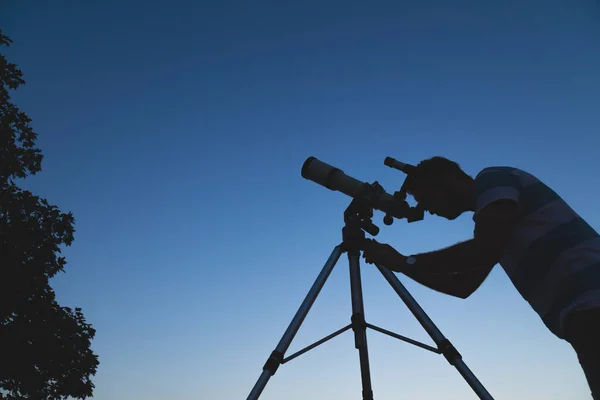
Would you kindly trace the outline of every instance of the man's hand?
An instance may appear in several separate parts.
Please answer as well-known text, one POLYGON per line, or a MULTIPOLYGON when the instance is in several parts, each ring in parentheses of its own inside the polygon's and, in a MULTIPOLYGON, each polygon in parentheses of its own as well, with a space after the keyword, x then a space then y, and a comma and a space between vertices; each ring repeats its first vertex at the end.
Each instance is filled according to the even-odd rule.
POLYGON ((366 262, 380 265, 396 272, 402 272, 404 269, 406 257, 401 254, 388 244, 380 243, 372 239, 366 239, 363 248, 363 256, 366 262))

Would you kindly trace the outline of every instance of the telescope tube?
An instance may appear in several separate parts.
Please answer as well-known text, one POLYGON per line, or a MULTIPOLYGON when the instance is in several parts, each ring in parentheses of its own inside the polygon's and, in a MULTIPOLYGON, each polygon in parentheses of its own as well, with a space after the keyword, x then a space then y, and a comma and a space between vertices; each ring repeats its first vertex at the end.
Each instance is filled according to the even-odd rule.
MULTIPOLYGON (((354 178, 346 174, 340 169, 323 162, 314 157, 308 157, 304 163, 301 172, 302 177, 333 191, 338 191, 347 195, 353 198, 357 198, 368 193, 370 185, 354 178)), ((407 203, 398 200, 388 193, 384 191, 372 199, 371 207, 397 218, 405 218, 409 207, 407 203)))

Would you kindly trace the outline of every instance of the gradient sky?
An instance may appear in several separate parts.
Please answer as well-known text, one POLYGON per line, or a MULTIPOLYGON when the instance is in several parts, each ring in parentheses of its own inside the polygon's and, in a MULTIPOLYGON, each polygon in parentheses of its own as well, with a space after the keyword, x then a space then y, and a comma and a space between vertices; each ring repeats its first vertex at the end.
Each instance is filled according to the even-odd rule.
MULTIPOLYGON (((23 184, 76 217, 75 243, 66 250, 67 271, 52 282, 62 305, 81 306, 98 333, 92 346, 99 356, 95 400, 212 399, 245 399, 334 246, 341 242, 342 212, 351 199, 300 177, 303 160, 313 155, 363 181, 379 181, 391 194, 401 186, 403 174, 382 165, 387 155, 412 164, 435 155, 450 157, 472 175, 490 165, 511 165, 531 171, 559 192, 593 227, 600 228, 598 173, 600 169, 600 11, 596 1, 487 1, 355 2, 349 1, 259 2, 105 1, 2 2, 0 25, 14 41, 7 56, 22 68, 27 84, 12 97, 31 116, 44 156, 43 172, 23 184)), ((466 301, 449 297, 398 276, 494 397, 500 400, 583 400, 592 399, 572 347, 552 335, 513 287, 498 265, 480 289, 466 301)), ((476 399, 471 389, 443 357, 370 330, 368 337, 375 399, 476 399)), ((260 399, 361 399, 358 353, 348 332, 282 366, 267 386, 260 399)), ((375 220, 383 230, 377 238, 407 254, 438 249, 472 237, 471 213, 451 222, 430 216, 414 225, 399 220, 387 228, 378 211, 375 220)), ((347 258, 342 257, 290 348, 288 355, 350 322, 351 308, 347 258)), ((430 344, 430 339, 375 267, 363 266, 365 312, 368 322, 430 344)))

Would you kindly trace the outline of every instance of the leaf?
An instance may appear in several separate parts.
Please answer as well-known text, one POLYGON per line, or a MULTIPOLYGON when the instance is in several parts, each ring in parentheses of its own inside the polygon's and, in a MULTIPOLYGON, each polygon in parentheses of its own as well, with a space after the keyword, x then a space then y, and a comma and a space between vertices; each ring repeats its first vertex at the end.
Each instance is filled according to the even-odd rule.
MULTIPOLYGON (((37 135, 30 125, 32 119, 10 102, 9 90, 14 90, 25 83, 17 66, 8 62, 4 56, 0 54, 0 393, 4 393, 6 399, 35 399, 56 400, 70 398, 84 399, 92 396, 94 387, 91 377, 95 375, 99 364, 98 357, 91 349, 91 343, 97 331, 86 321, 81 308, 61 307, 48 281, 66 266, 66 258, 60 255, 62 246, 70 246, 74 239, 74 217, 70 212, 64 213, 44 199, 18 187, 13 181, 18 178, 22 179, 41 171, 43 155, 36 145, 37 135)), ((0 31, 0 47, 9 45, 13 42, 0 31)))

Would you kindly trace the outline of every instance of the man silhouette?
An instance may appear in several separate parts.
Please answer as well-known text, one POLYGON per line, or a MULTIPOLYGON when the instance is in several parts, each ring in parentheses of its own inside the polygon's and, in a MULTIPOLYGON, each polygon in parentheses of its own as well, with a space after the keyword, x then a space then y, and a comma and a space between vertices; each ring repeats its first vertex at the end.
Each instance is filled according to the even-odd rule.
POLYGON ((434 290, 465 299, 478 288, 496 264, 500 264, 522 296, 538 314, 549 330, 558 337, 570 343, 575 351, 595 400, 600 400, 600 235, 553 190, 532 174, 514 167, 491 167, 483 169, 474 179, 463 171, 457 163, 442 157, 433 157, 419 163, 406 179, 405 187, 418 203, 432 214, 453 220, 466 211, 474 211, 474 239, 440 250, 406 257, 389 245, 369 239, 364 246, 363 255, 367 263, 375 263, 401 273, 434 290))

